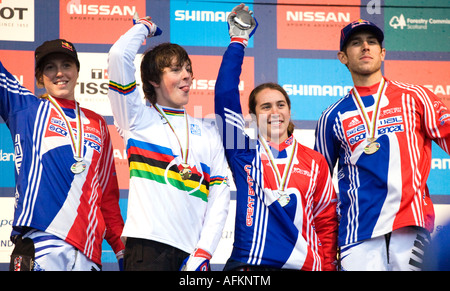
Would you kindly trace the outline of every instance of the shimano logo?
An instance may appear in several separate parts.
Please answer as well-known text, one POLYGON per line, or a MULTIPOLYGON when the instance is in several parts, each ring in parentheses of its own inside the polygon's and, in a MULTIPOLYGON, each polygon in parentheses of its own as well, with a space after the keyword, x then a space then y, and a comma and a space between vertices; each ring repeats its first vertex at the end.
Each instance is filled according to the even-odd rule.
POLYGON ((175 21, 185 21, 212 22, 226 22, 228 16, 230 12, 216 11, 212 11, 182 10, 176 10, 175 13, 175 21))
POLYGON ((304 85, 286 84, 282 86, 290 96, 331 96, 335 97, 342 96, 346 95, 353 87, 352 86, 330 85, 304 85))

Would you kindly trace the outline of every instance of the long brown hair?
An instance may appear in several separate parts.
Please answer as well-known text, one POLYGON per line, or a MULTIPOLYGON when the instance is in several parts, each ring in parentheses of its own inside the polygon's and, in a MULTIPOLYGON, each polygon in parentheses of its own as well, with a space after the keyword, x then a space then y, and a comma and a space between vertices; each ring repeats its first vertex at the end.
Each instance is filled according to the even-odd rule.
MULTIPOLYGON (((256 98, 259 93, 263 90, 268 88, 269 89, 276 90, 283 94, 287 103, 290 111, 291 107, 291 102, 289 96, 285 90, 278 84, 270 82, 268 82, 259 85, 252 90, 249 97, 249 113, 252 114, 256 115, 256 98)), ((294 131, 294 127, 295 127, 291 120, 289 121, 288 130, 288 136, 292 135, 294 131)))

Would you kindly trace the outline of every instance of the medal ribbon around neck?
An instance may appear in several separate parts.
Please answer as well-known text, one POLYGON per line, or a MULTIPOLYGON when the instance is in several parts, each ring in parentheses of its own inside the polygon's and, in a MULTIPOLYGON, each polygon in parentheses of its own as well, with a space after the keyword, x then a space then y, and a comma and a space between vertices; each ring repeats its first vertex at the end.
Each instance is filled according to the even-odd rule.
POLYGON ((180 148, 181 156, 183 163, 187 165, 189 150, 189 129, 188 120, 186 112, 184 112, 185 119, 186 123, 186 144, 184 152, 182 147, 181 142, 177 135, 175 130, 171 124, 169 120, 163 110, 161 110, 155 103, 155 108, 163 117, 164 118, 174 134, 178 142, 180 148))
POLYGON ((63 110, 57 102, 52 96, 48 95, 48 99, 60 114, 64 120, 67 126, 70 136, 72 144, 72 149, 74 153, 74 159, 78 161, 82 161, 84 155, 83 151, 84 137, 84 131, 82 122, 81 117, 81 111, 77 101, 74 102, 76 107, 75 111, 76 117, 76 128, 77 132, 76 137, 72 126, 63 110))
POLYGON ((356 88, 353 88, 352 90, 354 98, 353 99, 358 109, 359 113, 362 118, 366 128, 366 135, 367 135, 366 139, 371 140, 376 140, 375 136, 377 131, 379 114, 381 101, 381 97, 383 96, 385 91, 387 87, 387 84, 384 78, 382 78, 376 94, 378 95, 375 99, 375 108, 372 115, 372 120, 370 120, 368 114, 366 110, 363 102, 356 88))
POLYGON ((278 167, 275 163, 274 161, 275 159, 272 154, 271 149, 270 151, 269 146, 264 138, 260 134, 259 137, 260 141, 264 148, 269 158, 269 161, 272 168, 275 173, 275 174, 278 190, 283 191, 285 191, 285 189, 288 183, 288 179, 287 178, 292 169, 293 165, 294 156, 296 155, 297 149, 297 143, 295 139, 296 138, 293 138, 294 148, 292 151, 288 164, 286 165, 284 169, 283 176, 281 176, 278 167))

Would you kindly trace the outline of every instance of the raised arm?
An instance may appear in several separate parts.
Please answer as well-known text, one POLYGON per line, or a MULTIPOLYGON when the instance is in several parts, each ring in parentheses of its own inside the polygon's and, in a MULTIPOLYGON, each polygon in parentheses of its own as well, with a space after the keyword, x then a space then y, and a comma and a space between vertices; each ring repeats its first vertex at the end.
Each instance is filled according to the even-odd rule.
POLYGON ((235 7, 228 17, 228 22, 230 38, 230 43, 223 57, 215 87, 215 110, 217 117, 217 122, 222 138, 223 143, 228 160, 230 159, 237 149, 244 149, 248 147, 248 142, 244 137, 244 121, 240 101, 240 96, 238 87, 240 80, 245 49, 249 39, 254 33, 257 27, 257 22, 253 17, 247 18, 251 14, 246 6, 242 4, 235 7), (249 25, 246 29, 240 24, 236 24, 238 18, 240 23, 246 20, 249 25), (247 15, 246 19, 243 15, 247 15))
POLYGON ((136 84, 135 73, 136 69, 133 62, 140 47, 145 39, 149 37, 160 35, 163 32, 151 21, 149 17, 138 19, 136 15, 134 21, 134 26, 129 29, 126 33, 119 38, 109 51, 108 65, 109 83, 109 89, 108 96, 110 101, 115 122, 120 129, 129 130, 137 121, 141 115, 141 111, 145 108, 142 97, 136 89, 136 84))

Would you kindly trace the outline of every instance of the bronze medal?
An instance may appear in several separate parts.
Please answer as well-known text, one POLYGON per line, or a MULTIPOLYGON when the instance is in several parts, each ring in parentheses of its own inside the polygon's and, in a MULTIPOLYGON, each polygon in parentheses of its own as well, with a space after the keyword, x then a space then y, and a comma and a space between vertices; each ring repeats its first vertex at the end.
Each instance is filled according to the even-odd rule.
POLYGON ((370 142, 365 146, 364 151, 365 154, 372 154, 378 151, 380 147, 380 145, 377 141, 376 143, 376 139, 371 138, 367 140, 370 142))
POLYGON ((381 101, 387 88, 387 84, 386 79, 382 78, 379 85, 376 95, 372 95, 375 101, 374 107, 371 120, 369 117, 368 113, 362 100, 355 86, 352 90, 353 99, 366 128, 367 143, 364 149, 364 153, 369 155, 373 154, 378 151, 380 147, 380 143, 376 142, 377 138, 376 137, 378 132, 377 129, 381 105, 381 101))

